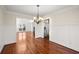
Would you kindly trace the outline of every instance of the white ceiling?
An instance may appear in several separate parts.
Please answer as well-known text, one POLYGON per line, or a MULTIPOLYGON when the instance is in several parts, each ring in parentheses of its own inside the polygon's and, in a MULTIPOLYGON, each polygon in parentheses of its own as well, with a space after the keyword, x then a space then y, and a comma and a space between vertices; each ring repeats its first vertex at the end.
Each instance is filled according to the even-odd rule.
MULTIPOLYGON (((7 5, 5 6, 6 10, 16 12, 30 15, 35 16, 36 16, 37 10, 37 9, 36 5, 7 5)), ((60 9, 63 8, 68 7, 65 5, 40 5, 39 10, 40 16, 43 16, 50 13, 60 9)))

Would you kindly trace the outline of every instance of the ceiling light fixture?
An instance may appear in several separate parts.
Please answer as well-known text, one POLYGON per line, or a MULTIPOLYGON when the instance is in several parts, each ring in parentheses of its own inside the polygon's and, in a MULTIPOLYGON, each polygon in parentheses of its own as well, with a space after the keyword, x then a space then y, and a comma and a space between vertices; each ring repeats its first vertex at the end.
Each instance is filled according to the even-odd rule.
POLYGON ((34 16, 34 22, 38 24, 44 19, 40 17, 39 14, 39 9, 40 5, 36 5, 37 7, 37 14, 35 18, 34 16))

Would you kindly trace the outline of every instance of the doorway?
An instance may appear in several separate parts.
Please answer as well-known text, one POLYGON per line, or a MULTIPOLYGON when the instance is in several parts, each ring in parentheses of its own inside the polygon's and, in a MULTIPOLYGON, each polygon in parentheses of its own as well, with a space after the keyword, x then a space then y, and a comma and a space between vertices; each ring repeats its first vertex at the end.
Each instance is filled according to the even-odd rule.
POLYGON ((49 39, 49 19, 48 18, 46 19, 38 24, 37 25, 34 21, 33 24, 33 33, 34 37, 37 38, 42 38, 49 39), (37 37, 35 37, 36 36, 37 34, 37 37))
POLYGON ((50 39, 49 38, 49 19, 46 19, 44 22, 44 38, 50 39))

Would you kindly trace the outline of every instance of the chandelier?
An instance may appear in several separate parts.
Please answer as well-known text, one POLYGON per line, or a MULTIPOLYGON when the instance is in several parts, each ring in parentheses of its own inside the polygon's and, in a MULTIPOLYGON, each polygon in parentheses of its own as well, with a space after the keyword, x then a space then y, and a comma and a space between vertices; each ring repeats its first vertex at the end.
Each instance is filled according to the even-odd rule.
POLYGON ((44 19, 40 17, 39 14, 39 7, 41 6, 37 5, 36 8, 37 6, 37 14, 35 18, 34 16, 34 22, 38 24, 44 19))

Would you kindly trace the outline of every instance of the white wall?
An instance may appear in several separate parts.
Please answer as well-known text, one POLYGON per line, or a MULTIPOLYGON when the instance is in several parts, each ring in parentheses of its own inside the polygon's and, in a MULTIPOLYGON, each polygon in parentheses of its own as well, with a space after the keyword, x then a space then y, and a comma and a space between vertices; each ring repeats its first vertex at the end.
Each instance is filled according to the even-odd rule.
POLYGON ((3 10, 4 9, 0 8, 0 53, 4 45, 3 34, 3 14, 4 16, 3 10))
POLYGON ((5 13, 5 14, 4 18, 5 16, 4 20, 4 38, 5 44, 8 44, 16 42, 16 17, 11 14, 9 14, 5 13))
POLYGON ((49 29, 50 33, 50 41, 52 41, 60 44, 75 50, 79 51, 79 6, 70 6, 72 7, 65 8, 61 10, 57 11, 46 16, 44 17, 50 16, 51 17, 50 24, 50 31, 49 29))

